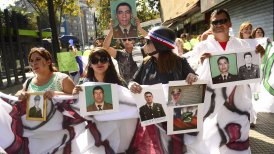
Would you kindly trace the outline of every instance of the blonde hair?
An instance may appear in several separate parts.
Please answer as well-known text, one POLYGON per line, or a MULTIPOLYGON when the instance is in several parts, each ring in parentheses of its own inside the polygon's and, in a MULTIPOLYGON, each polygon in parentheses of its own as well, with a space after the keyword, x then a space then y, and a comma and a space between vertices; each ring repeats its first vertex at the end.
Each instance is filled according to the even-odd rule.
MULTIPOLYGON (((252 24, 248 21, 245 22, 240 25, 240 27, 238 35, 239 38, 243 39, 243 37, 242 30, 250 26, 252 31, 252 24)), ((250 38, 252 38, 251 34, 249 37, 250 38)))

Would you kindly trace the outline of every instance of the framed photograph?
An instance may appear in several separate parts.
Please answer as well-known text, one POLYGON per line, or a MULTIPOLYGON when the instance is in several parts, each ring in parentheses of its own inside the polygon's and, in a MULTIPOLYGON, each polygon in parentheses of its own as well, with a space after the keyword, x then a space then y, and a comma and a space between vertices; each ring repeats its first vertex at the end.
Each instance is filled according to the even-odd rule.
POLYGON ((142 92, 139 94, 133 94, 133 96, 137 103, 137 106, 142 127, 143 126, 145 126, 158 123, 165 121, 167 121, 167 110, 164 92, 163 89, 162 84, 155 84, 157 85, 143 86, 142 87, 142 92))
POLYGON ((136 38, 138 37, 137 28, 136 26, 134 17, 138 16, 137 15, 136 9, 136 5, 135 0, 113 0, 110 2, 111 10, 111 17, 114 22, 113 27, 113 38, 115 39, 132 38, 136 38))
POLYGON ((191 85, 190 85, 184 80, 180 81, 170 81, 168 86, 168 104, 167 102, 168 113, 167 134, 176 134, 194 132, 201 130, 202 126, 203 110, 204 100, 207 99, 205 95, 206 88, 207 84, 206 85, 207 81, 203 80, 199 80, 191 85))
POLYGON ((168 107, 168 113, 172 116, 168 116, 168 122, 167 133, 168 135, 175 134, 188 133, 192 132, 196 132, 202 129, 203 119, 203 104, 198 104, 194 105, 190 105, 168 107))
POLYGON ((43 96, 44 93, 38 92, 34 93, 30 93, 30 95, 27 101, 26 115, 26 119, 28 120, 45 121, 46 119, 46 110, 47 102, 45 98, 43 96))
POLYGON ((80 113, 85 116, 86 115, 107 114, 105 113, 117 112, 119 109, 119 101, 117 96, 116 85, 114 84, 105 83, 91 82, 85 82, 81 87, 83 91, 82 90, 79 94, 80 109, 80 113))
POLYGON ((184 81, 171 81, 169 82, 168 95, 168 101, 167 106, 176 106, 193 104, 197 104, 202 103, 204 102, 206 86, 206 81, 202 80, 197 80, 199 81, 195 82, 191 85, 190 85, 184 81))
POLYGON ((254 50, 247 50, 243 51, 234 51, 226 52, 226 54, 214 53, 212 55, 209 60, 212 82, 212 88, 218 88, 236 85, 248 84, 251 83, 260 82, 260 56, 254 52, 256 51, 254 50))

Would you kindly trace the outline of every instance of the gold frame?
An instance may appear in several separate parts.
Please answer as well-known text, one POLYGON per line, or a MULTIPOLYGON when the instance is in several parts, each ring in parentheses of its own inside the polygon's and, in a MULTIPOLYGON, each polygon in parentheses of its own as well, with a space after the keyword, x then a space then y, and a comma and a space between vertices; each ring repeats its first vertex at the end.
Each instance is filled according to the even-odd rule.
POLYGON ((43 96, 44 93, 40 92, 36 92, 32 93, 28 93, 31 95, 28 97, 27 103, 26 112, 26 118, 27 120, 42 121, 46 121, 46 112, 47 114, 46 109, 47 105, 47 101, 43 96), (38 118, 32 117, 29 116, 29 111, 31 106, 30 105, 32 99, 33 101, 33 96, 36 95, 40 95, 42 97, 43 101, 42 100, 43 104, 42 106, 43 106, 42 118, 38 118))

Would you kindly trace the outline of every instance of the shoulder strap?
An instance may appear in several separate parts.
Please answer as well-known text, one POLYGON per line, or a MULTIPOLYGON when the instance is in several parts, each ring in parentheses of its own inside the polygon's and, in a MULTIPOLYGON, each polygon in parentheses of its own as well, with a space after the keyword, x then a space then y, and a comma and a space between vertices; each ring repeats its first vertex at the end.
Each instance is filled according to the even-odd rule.
POLYGON ((32 81, 33 77, 31 77, 27 79, 26 85, 26 89, 25 89, 27 92, 30 82, 32 81))

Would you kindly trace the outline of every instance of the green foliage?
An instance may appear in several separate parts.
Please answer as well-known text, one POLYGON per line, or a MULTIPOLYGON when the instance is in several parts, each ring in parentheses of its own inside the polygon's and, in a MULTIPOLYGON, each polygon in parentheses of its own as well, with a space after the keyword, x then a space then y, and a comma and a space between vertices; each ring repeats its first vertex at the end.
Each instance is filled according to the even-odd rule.
MULTIPOLYGON (((57 26, 59 26, 62 21, 61 20, 61 16, 65 15, 74 16, 78 16, 80 12, 80 7, 78 3, 78 0, 54 0, 53 3, 54 5, 55 19, 57 22, 57 26)), ((47 28, 49 27, 49 23, 48 8, 47 0, 26 0, 27 2, 25 8, 31 6, 35 11, 33 12, 34 16, 40 16, 40 18, 42 22, 42 28, 47 28)), ((34 18, 35 20, 37 19, 35 18, 34 18)))
POLYGON ((155 5, 157 4, 157 1, 143 0, 137 0, 137 15, 141 22, 143 22, 154 19, 159 18, 160 16, 159 10, 159 6, 155 5))

